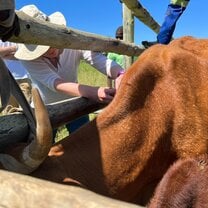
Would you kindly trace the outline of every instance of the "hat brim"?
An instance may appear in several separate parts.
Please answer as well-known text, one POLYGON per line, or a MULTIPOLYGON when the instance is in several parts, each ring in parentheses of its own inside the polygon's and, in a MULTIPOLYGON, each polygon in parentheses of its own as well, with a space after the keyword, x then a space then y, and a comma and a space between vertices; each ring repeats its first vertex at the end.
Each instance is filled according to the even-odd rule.
MULTIPOLYGON (((49 46, 40 45, 24 44, 18 44, 18 48, 15 54, 14 55, 17 59, 30 61, 38 58, 48 51, 47 50, 51 47, 49 46)), ((66 26, 66 22, 65 18, 62 13, 58 12, 56 12, 48 16, 48 20, 50 23, 54 23, 54 24, 66 26)), ((40 20, 41 18, 44 20, 43 16, 44 16, 42 12, 41 12, 33 5, 29 5, 24 7, 23 12, 27 13, 25 14, 30 14, 32 17, 34 12, 36 15, 40 13, 40 20)))
POLYGON ((36 59, 43 55, 43 54, 47 52, 50 47, 51 46, 37 45, 22 44, 18 44, 18 48, 15 54, 13 55, 18 59, 23 60, 27 60, 27 61, 36 59))

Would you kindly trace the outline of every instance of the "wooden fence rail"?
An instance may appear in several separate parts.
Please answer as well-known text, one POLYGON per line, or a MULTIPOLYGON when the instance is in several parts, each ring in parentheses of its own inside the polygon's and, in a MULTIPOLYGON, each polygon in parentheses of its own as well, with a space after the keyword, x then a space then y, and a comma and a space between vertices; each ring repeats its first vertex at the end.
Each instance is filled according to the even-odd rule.
POLYGON ((143 48, 131 43, 127 43, 123 41, 112 38, 94 34, 74 29, 63 26, 56 25, 48 22, 35 19, 23 13, 24 12, 17 11, 17 16, 18 14, 20 25, 20 34, 18 37, 14 37, 10 38, 10 41, 20 43, 34 44, 43 45, 47 45, 58 48, 63 48, 80 49, 96 51, 109 52, 114 52, 130 56, 137 56, 141 54, 144 50, 143 48))
MULTIPOLYGON (((66 123, 83 115, 85 115, 95 111, 102 108, 106 106, 106 104, 103 104, 95 102, 85 98, 74 98, 55 103, 54 104, 46 105, 49 115, 52 126, 54 128, 61 126, 66 123)), ((14 143, 20 142, 24 141, 28 139, 29 129, 29 127, 25 116, 21 113, 17 114, 15 114, 3 116, 0 116, 0 149, 4 149, 5 147, 14 143)))
POLYGON ((0 192, 1 199, 0 203, 0 207, 33 208, 39 207, 44 208, 82 208, 90 208, 94 207, 99 208, 141 208, 141 206, 136 205, 120 201, 102 196, 93 192, 79 187, 62 185, 24 175, 14 173, 6 171, 0 170, 0 183, 1 185, 0 192))

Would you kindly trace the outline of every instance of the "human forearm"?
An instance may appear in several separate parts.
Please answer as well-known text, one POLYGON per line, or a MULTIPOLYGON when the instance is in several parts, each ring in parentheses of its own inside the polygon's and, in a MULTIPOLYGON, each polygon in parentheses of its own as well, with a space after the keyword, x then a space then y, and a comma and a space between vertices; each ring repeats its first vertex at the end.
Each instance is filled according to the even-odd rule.
POLYGON ((56 90, 68 95, 75 96, 90 97, 90 94, 94 94, 95 92, 94 93, 94 88, 90 86, 83 85, 76 83, 68 82, 64 82, 61 80, 56 80, 55 83, 55 88, 56 90))
POLYGON ((96 87, 69 82, 64 82, 61 80, 56 80, 55 83, 55 89, 60 92, 66 94, 73 96, 76 96, 85 97, 98 102, 102 102, 107 103, 111 101, 112 100, 115 93, 115 89, 111 89, 103 87, 96 87))
POLYGON ((114 61, 113 61, 102 54, 97 52, 85 51, 83 54, 85 60, 99 71, 104 74, 111 78, 112 79, 116 79, 118 76, 119 72, 124 70, 121 66, 114 61))
POLYGON ((4 58, 5 59, 15 59, 14 54, 16 51, 16 46, 9 46, 3 47, 5 46, 0 46, 0 57, 4 58))

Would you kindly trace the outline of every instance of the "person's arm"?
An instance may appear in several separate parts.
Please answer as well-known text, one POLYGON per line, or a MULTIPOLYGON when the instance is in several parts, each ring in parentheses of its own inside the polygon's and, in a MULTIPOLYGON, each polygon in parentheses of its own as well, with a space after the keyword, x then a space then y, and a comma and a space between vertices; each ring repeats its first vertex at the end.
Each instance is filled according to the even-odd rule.
POLYGON ((123 75, 125 71, 121 66, 114 61, 113 61, 102 54, 100 53, 88 51, 84 51, 83 54, 84 59, 98 70, 112 79, 116 80, 115 81, 115 87, 117 90, 123 77, 123 75))
POLYGON ((114 61, 113 61, 105 56, 101 53, 97 52, 85 51, 83 51, 83 57, 88 63, 94 67, 99 71, 104 74, 113 79, 116 79, 121 71, 124 71, 124 69, 118 64, 114 61))
POLYGON ((13 45, 8 42, 4 43, 6 42, 1 42, 0 40, 0 57, 4 59, 15 59, 14 54, 16 51, 16 46, 14 43, 13 45))
POLYGON ((24 67, 26 68, 35 84, 37 82, 34 80, 37 80, 50 89, 57 92, 63 93, 66 95, 72 96, 85 97, 95 101, 101 102, 108 103, 112 100, 115 93, 115 89, 111 89, 103 87, 93 87, 72 82, 68 82, 64 81, 61 77, 51 70, 48 64, 40 60, 36 60, 32 61, 22 61, 24 67))
POLYGON ((64 81, 60 79, 56 79, 54 83, 54 88, 58 91, 63 93, 66 94, 74 96, 85 97, 92 100, 99 102, 108 103, 113 99, 115 93, 115 89, 111 89, 106 87, 96 87, 69 82, 64 82, 64 81))

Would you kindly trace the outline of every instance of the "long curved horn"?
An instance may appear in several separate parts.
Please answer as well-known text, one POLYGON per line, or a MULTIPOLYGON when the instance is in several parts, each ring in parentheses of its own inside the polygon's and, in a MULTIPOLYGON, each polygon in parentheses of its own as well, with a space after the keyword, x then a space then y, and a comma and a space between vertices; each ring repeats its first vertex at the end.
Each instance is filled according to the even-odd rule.
POLYGON ((52 145, 52 129, 48 113, 43 102, 37 89, 33 89, 32 91, 35 109, 36 125, 36 138, 32 140, 32 141, 23 151, 22 158, 22 162, 33 169, 37 168, 47 156, 50 149, 52 145))
POLYGON ((28 146, 25 147, 18 158, 17 159, 7 154, 0 154, 0 161, 5 169, 16 172, 26 174, 28 174, 35 170, 44 160, 47 156, 50 149, 52 145, 52 129, 48 114, 44 104, 37 89, 33 89, 32 91, 35 109, 36 125, 36 135, 32 135, 35 137, 28 146))

